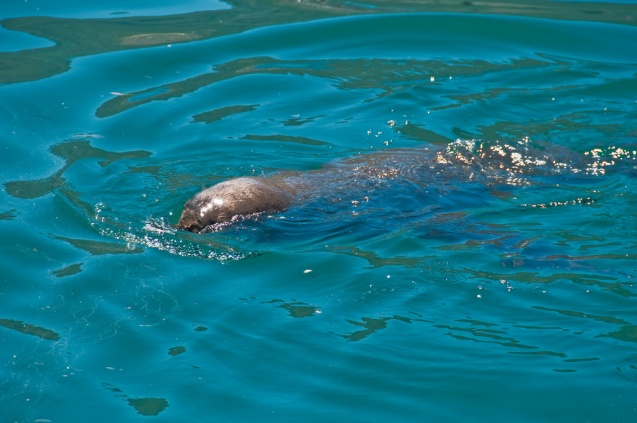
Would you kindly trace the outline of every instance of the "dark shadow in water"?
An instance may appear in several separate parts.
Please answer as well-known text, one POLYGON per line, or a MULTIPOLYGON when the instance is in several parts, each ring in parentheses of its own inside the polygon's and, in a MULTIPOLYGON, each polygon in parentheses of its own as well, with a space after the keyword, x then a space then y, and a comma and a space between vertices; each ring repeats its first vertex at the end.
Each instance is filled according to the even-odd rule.
MULTIPOLYGON (((497 344, 509 348, 513 348, 527 350, 537 349, 539 347, 523 344, 518 340, 510 336, 504 328, 496 329, 480 327, 475 327, 476 323, 472 323, 472 326, 466 327, 467 326, 434 325, 436 328, 448 330, 447 335, 457 340, 464 341, 471 341, 477 343, 497 344)), ((566 356, 560 353, 558 354, 555 353, 537 352, 541 355, 553 355, 566 356)))
POLYGON ((586 319, 620 326, 618 330, 597 335, 597 337, 609 337, 620 341, 633 343, 637 342, 637 325, 632 324, 628 321, 611 316, 595 315, 577 311, 556 309, 539 306, 531 306, 535 309, 550 312, 558 313, 558 314, 574 318, 586 319))
POLYGON ((597 335, 597 337, 609 337, 621 341, 635 343, 637 342, 637 325, 631 323, 625 320, 610 316, 597 315, 576 311, 556 309, 539 306, 531 306, 535 309, 550 312, 558 313, 558 314, 574 318, 585 319, 611 324, 618 325, 620 329, 614 331, 597 335))
MULTIPOLYGON (((49 177, 37 180, 25 181, 10 181, 5 184, 7 193, 17 198, 30 199, 41 197, 56 191, 60 193, 62 198, 68 201, 74 209, 81 211, 84 215, 86 220, 95 213, 94 207, 83 200, 81 194, 71 189, 63 175, 74 163, 87 158, 97 158, 102 160, 98 162, 100 166, 105 167, 118 160, 129 159, 138 159, 150 156, 150 152, 140 150, 128 152, 111 152, 91 146, 88 140, 71 141, 54 145, 50 151, 57 156, 65 160, 65 165, 49 177)), ((74 238, 61 236, 52 236, 55 238, 67 242, 75 247, 86 251, 93 255, 114 254, 124 254, 139 253, 144 250, 139 245, 108 242, 74 238)), ((81 272, 82 263, 78 263, 53 272, 56 277, 65 277, 81 272)))
POLYGON ((637 343, 637 325, 626 325, 615 331, 611 332, 598 336, 603 337, 610 337, 624 342, 628 342, 637 343))
POLYGON ((88 240, 71 238, 59 236, 55 238, 69 243, 75 247, 86 251, 93 255, 116 254, 131 254, 140 253, 144 250, 137 245, 131 244, 125 244, 88 240))
POLYGON ((129 405, 133 406, 139 414, 146 416, 154 416, 165 410, 169 405, 167 401, 163 398, 129 398, 128 401, 129 405))
POLYGON ((0 220, 11 220, 15 219, 15 212, 16 211, 12 210, 11 211, 0 213, 0 220))
POLYGON ((148 157, 152 153, 142 150, 120 153, 112 152, 93 147, 88 141, 83 140, 81 141, 70 141, 54 145, 50 151, 65 160, 65 165, 51 176, 43 179, 27 181, 12 181, 5 184, 8 193, 16 198, 29 199, 40 197, 52 193, 55 189, 65 186, 65 181, 62 175, 65 171, 77 161, 87 158, 100 158, 105 159, 98 163, 104 167, 118 160, 133 158, 134 159, 148 157))
POLYGON ((149 397, 135 398, 128 398, 128 395, 124 394, 123 390, 108 383, 103 382, 102 386, 106 389, 114 392, 116 397, 126 398, 129 405, 135 408, 138 413, 145 416, 155 416, 165 410, 169 405, 168 401, 163 398, 153 398, 149 397))
POLYGON ((279 299, 275 299, 270 301, 262 302, 262 304, 272 304, 283 303, 277 306, 288 311, 290 315, 295 318, 301 318, 314 316, 320 313, 320 310, 315 306, 302 302, 296 301, 288 302, 279 299))
POLYGON ((61 269, 56 270, 52 272, 53 275, 59 278, 71 276, 79 273, 82 271, 82 267, 83 263, 77 263, 65 267, 61 269))
POLYGON ((365 4, 345 1, 305 0, 227 0, 233 9, 191 13, 180 15, 102 19, 75 19, 40 17, 30 17, 6 19, 1 24, 7 29, 24 32, 53 41, 55 46, 14 52, 0 52, 0 83, 7 83, 36 80, 67 71, 73 58, 107 52, 208 39, 242 32, 259 27, 314 20, 330 17, 372 13, 439 12, 512 15, 559 19, 618 23, 632 25, 637 21, 637 6, 628 4, 588 3, 582 5, 576 2, 556 2, 539 0, 532 2, 505 0, 475 3, 470 1, 442 0, 434 2, 393 1, 369 0, 365 4))
MULTIPOLYGON (((371 101, 399 92, 407 91, 411 87, 429 81, 430 75, 443 75, 451 77, 474 75, 511 69, 532 68, 550 63, 532 59, 519 59, 504 63, 492 63, 485 60, 451 60, 443 62, 431 60, 344 59, 316 60, 304 60, 298 61, 280 60, 269 57, 252 57, 239 59, 216 65, 213 72, 205 73, 176 82, 148 88, 140 91, 118 95, 102 103, 96 111, 96 116, 102 118, 109 117, 154 101, 163 101, 182 96, 219 82, 243 76, 256 74, 312 76, 332 81, 339 90, 371 90, 375 96, 365 101, 371 101), (400 85, 390 82, 395 80, 398 75, 402 81, 400 85)), ((414 125, 405 125, 394 129, 413 139, 424 140, 436 144, 444 144, 453 141, 434 132, 414 125)), ((202 120, 209 124, 208 115, 214 120, 229 114, 248 112, 248 108, 254 106, 232 106, 193 116, 195 122, 202 120)), ((451 102, 440 107, 456 107, 466 100, 462 98, 450 98, 451 102)))
MULTIPOLYGON (((556 260, 536 261, 532 261, 520 259, 524 261, 515 266, 520 266, 525 265, 527 268, 533 266, 541 266, 545 269, 551 269, 551 274, 545 275, 540 271, 520 271, 513 273, 497 273, 468 269, 464 269, 474 277, 479 279, 494 280, 504 280, 530 284, 550 284, 562 280, 568 280, 576 284, 587 286, 596 286, 607 291, 626 298, 637 296, 632 289, 632 282, 624 282, 615 276, 599 274, 599 270, 593 267, 581 273, 576 273, 571 267, 570 262, 566 262, 563 266, 567 271, 555 273, 556 264, 556 260)), ((617 260, 622 260, 627 258, 621 255, 611 258, 617 260)), ((507 266, 507 262, 503 260, 503 267, 507 266)))
POLYGON ((176 356, 184 353, 185 351, 186 353, 186 348, 183 346, 177 346, 175 347, 169 348, 168 353, 168 355, 172 356, 176 356))
POLYGON ((25 17, 6 19, 1 22, 6 29, 24 32, 53 41, 54 45, 50 47, 0 53, 0 83, 11 83, 41 79, 67 71, 72 58, 108 52, 209 39, 239 33, 259 27, 314 20, 331 17, 360 14, 383 13, 427 12, 498 14, 571 20, 605 22, 633 25, 637 22, 637 6, 629 4, 585 3, 576 8, 569 2, 506 0, 497 0, 475 3, 470 1, 444 0, 429 2, 370 0, 358 3, 340 0, 227 0, 233 9, 198 12, 179 15, 101 19, 77 19, 42 17, 25 17))
POLYGON ((303 21, 341 15, 354 12, 341 9, 308 7, 291 1, 274 1, 238 0, 228 2, 234 9, 191 13, 178 15, 143 17, 132 17, 105 19, 76 19, 41 17, 31 17, 7 19, 1 22, 6 29, 24 32, 53 41, 55 45, 51 47, 0 53, 0 83, 11 83, 41 79, 67 71, 73 58, 114 51, 125 50, 214 38, 237 33, 267 25, 273 25, 303 21))
MULTIPOLYGON (((27 181, 10 181, 5 184, 7 193, 17 198, 26 199, 37 198, 58 191, 74 208, 83 212, 87 219, 94 213, 94 207, 82 200, 80 194, 70 189, 63 175, 77 161, 88 158, 98 158, 103 159, 99 163, 103 168, 118 160, 144 158, 150 156, 150 152, 140 150, 120 153, 107 151, 91 146, 87 140, 71 141, 54 145, 51 149, 52 153, 65 160, 65 165, 52 175, 43 179, 27 181)), ((123 254, 139 253, 144 250, 139 246, 131 243, 126 244, 55 236, 55 238, 69 243, 75 247, 86 251, 93 255, 114 254, 123 254)), ((56 277, 65 277, 81 272, 81 262, 53 272, 56 277)))
POLYGON ((0 319, 0 326, 8 328, 24 334, 34 335, 43 339, 56 341, 60 338, 59 334, 49 329, 44 328, 31 324, 25 323, 21 321, 8 319, 0 319))
POLYGON ((329 251, 334 253, 363 258, 368 261, 370 268, 378 268, 386 266, 398 266, 406 268, 410 268, 417 267, 422 261, 424 257, 408 257, 404 256, 382 257, 372 251, 366 251, 361 249, 356 246, 347 246, 349 245, 340 246, 336 245, 325 248, 321 251, 329 251))
POLYGON ((360 341, 375 333, 388 327, 388 321, 397 320, 406 323, 412 323, 416 321, 423 322, 428 322, 428 321, 420 318, 416 319, 399 316, 394 316, 392 317, 378 318, 362 317, 360 322, 348 319, 347 322, 355 326, 364 328, 344 335, 338 335, 340 336, 348 341, 360 341))
POLYGON ((229 116, 233 115, 252 111, 256 110, 259 105, 257 103, 252 105, 237 105, 224 107, 205 112, 200 113, 193 116, 193 123, 200 122, 207 124, 209 124, 222 119, 229 116))

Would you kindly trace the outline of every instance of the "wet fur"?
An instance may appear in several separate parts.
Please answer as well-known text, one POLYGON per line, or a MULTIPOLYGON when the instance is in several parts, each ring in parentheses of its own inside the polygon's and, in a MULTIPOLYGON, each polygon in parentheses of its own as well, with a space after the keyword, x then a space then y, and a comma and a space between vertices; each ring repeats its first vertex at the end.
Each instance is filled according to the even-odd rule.
POLYGON ((237 216, 244 216, 256 213, 267 212, 278 212, 283 210, 293 201, 293 193, 289 190, 281 188, 270 181, 262 178, 240 177, 222 182, 200 192, 186 202, 177 227, 193 232, 199 232, 211 225, 232 221, 237 216))
POLYGON ((212 225, 234 221, 236 217, 262 213, 273 213, 285 210, 293 201, 304 202, 309 199, 319 198, 328 203, 340 201, 358 193, 358 199, 372 195, 377 188, 387 186, 386 182, 393 179, 414 183, 414 187, 445 187, 448 183, 456 184, 462 181, 482 183, 497 190, 500 185, 526 186, 531 183, 530 176, 540 177, 562 175, 573 178, 604 174, 604 167, 626 158, 612 148, 607 152, 613 159, 606 160, 599 150, 588 158, 558 146, 533 144, 526 139, 514 144, 494 143, 490 144, 459 140, 441 148, 396 149, 385 152, 358 156, 329 164, 316 171, 272 174, 267 177, 243 177, 227 180, 198 193, 186 203, 177 227, 193 232, 199 232, 212 225))

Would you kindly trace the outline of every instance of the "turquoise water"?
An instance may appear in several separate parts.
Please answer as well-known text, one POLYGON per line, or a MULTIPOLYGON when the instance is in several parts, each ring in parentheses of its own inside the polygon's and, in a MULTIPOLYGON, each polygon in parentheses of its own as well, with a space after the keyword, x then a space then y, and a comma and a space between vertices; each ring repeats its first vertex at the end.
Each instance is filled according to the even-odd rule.
POLYGON ((141 1, 118 2, 112 10, 85 1, 80 11, 67 2, 41 14, 18 2, 5 9, 0 52, 0 246, 1 422, 125 421, 418 422, 633 422, 637 417, 637 213, 637 26, 637 6, 615 3, 538 2, 535 7, 495 1, 490 6, 391 2, 236 1, 231 4, 184 2, 183 9, 141 1), (298 177, 313 182, 288 210, 247 219, 213 232, 196 234, 173 229, 185 201, 206 185, 246 175, 298 177))

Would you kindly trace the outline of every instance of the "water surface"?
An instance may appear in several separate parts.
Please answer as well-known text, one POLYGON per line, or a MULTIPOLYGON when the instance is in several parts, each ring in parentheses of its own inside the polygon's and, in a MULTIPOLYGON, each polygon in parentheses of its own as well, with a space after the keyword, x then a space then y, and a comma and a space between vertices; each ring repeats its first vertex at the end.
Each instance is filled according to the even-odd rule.
POLYGON ((104 6, 66 2, 36 13, 15 3, 3 12, 0 78, 0 195, 2 387, 0 421, 110 421, 402 421, 633 422, 637 416, 636 214, 637 98, 636 6, 622 3, 558 2, 414 5, 409 2, 236 1, 228 4, 189 1, 179 10, 138 0, 104 6), (194 234, 173 229, 185 201, 202 188, 232 177, 298 177, 312 184, 287 211, 242 220, 217 232, 194 234))

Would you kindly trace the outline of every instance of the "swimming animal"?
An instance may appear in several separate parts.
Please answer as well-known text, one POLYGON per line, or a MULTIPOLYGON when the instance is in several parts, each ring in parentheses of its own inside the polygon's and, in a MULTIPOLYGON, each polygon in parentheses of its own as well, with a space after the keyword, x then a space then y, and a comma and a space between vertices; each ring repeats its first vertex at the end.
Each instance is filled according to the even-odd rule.
POLYGON ((230 222, 238 216, 244 216, 264 212, 279 212, 283 210, 292 202, 294 195, 292 187, 282 188, 266 178, 240 177, 222 182, 200 192, 186 202, 177 227, 196 233, 213 224, 230 222))
POLYGON ((416 190, 435 199, 435 195, 444 195, 446 188, 464 182, 479 183, 491 189, 502 185, 525 186, 534 183, 541 183, 544 177, 572 178, 603 175, 606 168, 624 159, 635 159, 629 151, 613 147, 605 152, 600 149, 582 155, 559 146, 537 144, 525 139, 514 144, 477 142, 472 140, 458 140, 443 147, 390 149, 378 153, 357 155, 351 158, 330 163, 320 169, 308 172, 280 173, 262 177, 240 177, 222 182, 200 192, 187 201, 176 227, 193 232, 220 229, 225 225, 242 217, 263 213, 274 213, 283 211, 293 203, 315 202, 314 206, 324 210, 332 205, 344 203, 356 204, 362 199, 366 201, 376 195, 387 196, 387 188, 393 193, 400 183, 407 184, 411 196, 417 195, 416 190))

